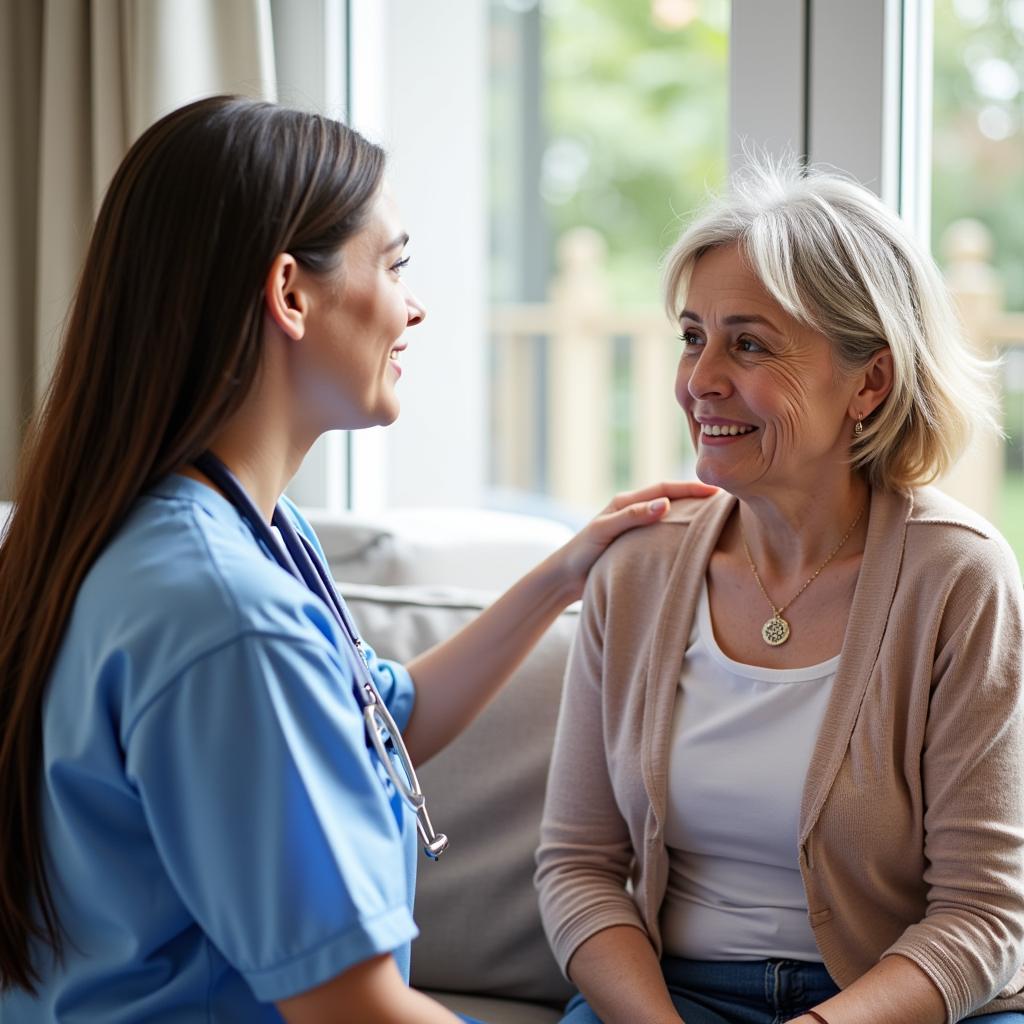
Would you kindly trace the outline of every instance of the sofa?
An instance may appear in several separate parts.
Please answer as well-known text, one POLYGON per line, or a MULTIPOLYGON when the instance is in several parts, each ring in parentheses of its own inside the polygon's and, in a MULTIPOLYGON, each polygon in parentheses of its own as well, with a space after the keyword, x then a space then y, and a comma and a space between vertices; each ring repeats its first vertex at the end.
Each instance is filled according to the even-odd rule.
MULTIPOLYGON (((578 619, 577 606, 562 614, 492 703, 462 735, 418 771, 434 825, 449 836, 450 848, 436 864, 420 859, 415 914, 420 933, 412 952, 412 983, 452 1009, 491 1024, 555 1024, 573 990, 557 968, 542 931, 532 879, 543 798, 565 664, 578 619)), ((372 523, 348 516, 311 516, 333 572, 365 638, 384 657, 406 660, 457 630, 477 614, 501 590, 566 539, 571 531, 554 523, 497 513, 440 510, 389 514, 372 523)))

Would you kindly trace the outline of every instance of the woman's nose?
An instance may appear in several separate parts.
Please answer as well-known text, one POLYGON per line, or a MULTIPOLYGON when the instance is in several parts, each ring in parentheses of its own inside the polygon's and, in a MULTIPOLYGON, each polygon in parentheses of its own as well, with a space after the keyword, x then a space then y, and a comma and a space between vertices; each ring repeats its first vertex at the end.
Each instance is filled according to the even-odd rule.
POLYGON ((408 292, 406 302, 408 315, 407 326, 414 326, 420 324, 425 319, 426 313, 425 307, 420 302, 413 293, 408 292))
POLYGON ((696 399, 711 396, 720 396, 729 392, 731 388, 724 357, 712 346, 705 344, 696 360, 689 363, 690 367, 687 389, 691 397, 696 399))

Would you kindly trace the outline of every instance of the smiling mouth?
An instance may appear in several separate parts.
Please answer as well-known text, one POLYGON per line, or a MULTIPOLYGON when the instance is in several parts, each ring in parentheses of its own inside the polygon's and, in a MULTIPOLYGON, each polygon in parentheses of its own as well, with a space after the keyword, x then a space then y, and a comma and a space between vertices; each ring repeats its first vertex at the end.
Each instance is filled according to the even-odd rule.
POLYGON ((700 432, 702 436, 738 436, 750 433, 756 430, 756 427, 736 424, 727 425, 711 424, 702 424, 700 426, 700 432))

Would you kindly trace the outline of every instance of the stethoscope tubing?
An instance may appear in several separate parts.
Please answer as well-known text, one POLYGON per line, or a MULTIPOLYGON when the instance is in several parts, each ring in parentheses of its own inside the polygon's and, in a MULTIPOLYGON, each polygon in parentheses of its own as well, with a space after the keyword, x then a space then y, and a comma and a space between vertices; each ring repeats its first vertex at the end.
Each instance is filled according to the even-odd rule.
POLYGON ((421 787, 404 741, 373 680, 364 647, 355 625, 326 568, 309 539, 299 534, 285 510, 278 503, 269 526, 248 494, 233 473, 211 452, 205 451, 193 461, 193 465, 217 486, 278 564, 302 583, 324 603, 339 625, 351 648, 360 678, 354 682, 353 689, 363 711, 364 723, 372 745, 393 785, 415 813, 417 826, 426 856, 436 860, 448 845, 447 837, 434 831, 427 812, 421 787), (388 741, 392 744, 407 778, 402 778, 387 747, 388 741), (387 742, 382 738, 378 719, 389 736, 387 742))

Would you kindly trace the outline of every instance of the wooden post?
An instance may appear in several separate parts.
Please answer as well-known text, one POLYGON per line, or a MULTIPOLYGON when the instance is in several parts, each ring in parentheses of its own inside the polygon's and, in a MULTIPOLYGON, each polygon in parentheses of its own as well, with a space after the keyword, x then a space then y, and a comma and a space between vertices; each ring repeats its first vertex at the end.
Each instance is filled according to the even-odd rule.
POLYGON ((612 485, 610 424, 612 375, 610 342, 604 323, 609 304, 605 272, 606 245, 603 238, 591 228, 573 228, 558 242, 558 274, 551 289, 555 329, 549 343, 548 400, 548 477, 553 498, 582 510, 593 510, 609 499, 612 485))
POLYGON ((679 351, 671 342, 671 333, 667 323, 659 332, 656 322, 632 338, 631 425, 631 487, 655 482, 678 473, 680 458, 679 438, 683 414, 674 398, 674 384, 679 351))
MULTIPOLYGON (((1003 292, 998 274, 991 265, 992 237, 986 226, 973 218, 955 221, 948 227, 942 238, 946 280, 954 295, 970 343, 977 354, 987 360, 993 359, 998 352, 991 339, 991 329, 1002 308, 1003 292)), ((942 489, 993 522, 997 522, 999 497, 1003 473, 1003 446, 999 436, 988 434, 975 437, 956 465, 937 483, 942 489)))
POLYGON ((492 380, 492 398, 494 406, 492 415, 494 469, 495 480, 499 487, 524 491, 532 490, 533 482, 533 451, 538 423, 536 390, 532 370, 532 337, 524 331, 509 330, 500 333, 496 331, 492 340, 494 361, 492 380))

